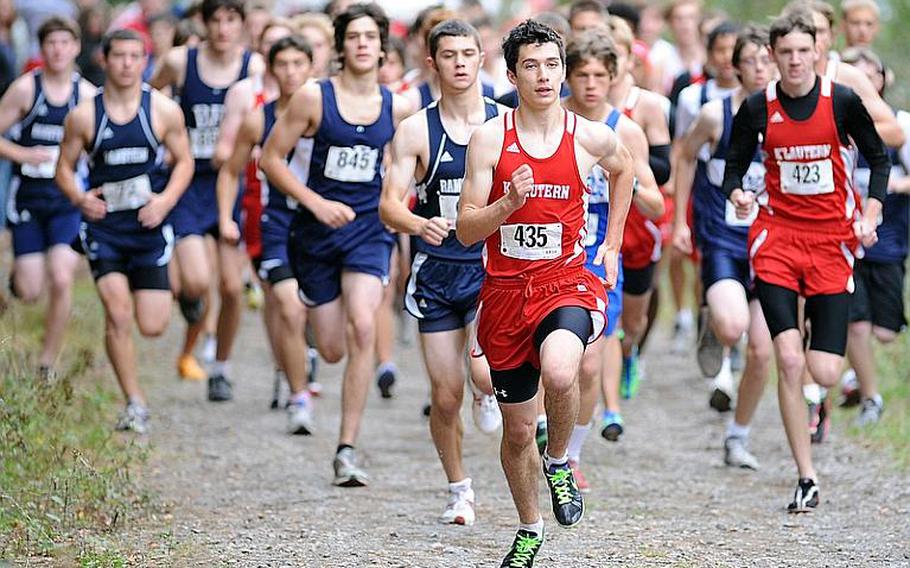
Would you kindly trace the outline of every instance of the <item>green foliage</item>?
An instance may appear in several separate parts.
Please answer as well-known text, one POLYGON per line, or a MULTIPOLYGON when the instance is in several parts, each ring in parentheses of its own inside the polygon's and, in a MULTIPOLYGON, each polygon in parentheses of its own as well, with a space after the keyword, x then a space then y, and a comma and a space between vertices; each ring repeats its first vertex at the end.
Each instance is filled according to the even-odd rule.
MULTIPOLYGON (((0 320, 0 443, 0 559, 9 555, 53 555, 76 543, 82 535, 106 532, 117 528, 130 516, 143 509, 147 499, 137 488, 131 477, 134 467, 145 459, 146 451, 130 437, 121 437, 113 432, 112 421, 121 402, 108 372, 99 373, 95 368, 96 359, 103 356, 103 315, 90 284, 84 283, 77 288, 73 320, 67 334, 61 371, 56 381, 46 382, 38 378, 31 355, 39 346, 42 309, 14 305, 0 320)), ((118 566, 109 553, 83 562, 87 566, 118 566)))

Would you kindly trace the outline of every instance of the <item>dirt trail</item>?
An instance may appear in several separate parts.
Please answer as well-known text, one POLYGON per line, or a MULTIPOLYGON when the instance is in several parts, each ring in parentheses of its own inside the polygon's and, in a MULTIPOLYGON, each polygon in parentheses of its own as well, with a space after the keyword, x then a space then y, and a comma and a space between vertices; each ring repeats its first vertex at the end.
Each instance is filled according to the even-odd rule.
MULTIPOLYGON (((367 489, 341 489, 330 486, 331 466, 339 419, 340 365, 320 367, 325 394, 318 402, 318 433, 308 438, 285 435, 283 412, 268 411, 272 368, 257 313, 245 317, 233 365, 236 401, 216 406, 205 401, 204 384, 177 383, 170 369, 180 330, 177 325, 156 345, 145 344, 143 380, 150 394, 154 423, 151 459, 141 478, 166 512, 128 526, 121 537, 136 553, 135 564, 188 566, 425 567, 498 566, 517 522, 498 460, 498 438, 476 432, 466 406, 466 462, 477 496, 477 523, 470 528, 441 526, 435 520, 445 504, 445 480, 420 411, 427 389, 417 348, 399 348, 400 379, 395 400, 383 401, 372 391, 359 448, 374 483, 367 489)), ((910 566, 910 474, 893 469, 886 455, 867 450, 835 430, 830 442, 815 450, 824 503, 818 513, 794 517, 784 512, 796 479, 772 392, 762 401, 751 444, 763 467, 759 472, 733 471, 722 465, 723 418, 707 407, 708 384, 698 376, 693 359, 670 356, 665 338, 659 336, 646 356, 647 374, 639 398, 626 404, 627 434, 619 444, 607 444, 594 432, 586 444, 583 467, 592 487, 583 524, 570 532, 556 527, 540 482, 548 533, 538 566, 741 566, 745 567, 910 566)))

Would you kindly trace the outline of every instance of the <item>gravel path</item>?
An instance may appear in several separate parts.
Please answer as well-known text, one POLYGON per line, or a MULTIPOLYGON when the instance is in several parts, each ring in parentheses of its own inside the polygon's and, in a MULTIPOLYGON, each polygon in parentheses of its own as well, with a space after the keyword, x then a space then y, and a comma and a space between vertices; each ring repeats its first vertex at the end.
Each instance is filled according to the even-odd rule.
MULTIPOLYGON (((268 411, 272 368, 257 314, 246 313, 233 365, 236 401, 218 406, 204 401, 204 384, 176 382, 171 370, 180 330, 176 324, 163 341, 144 345, 144 382, 150 394, 154 416, 151 458, 140 479, 160 505, 157 515, 131 523, 119 536, 136 553, 131 563, 158 566, 455 567, 496 566, 510 541, 517 521, 498 459, 498 439, 475 431, 466 406, 465 460, 477 495, 477 523, 472 527, 448 527, 435 522, 445 503, 445 480, 420 412, 427 386, 416 347, 399 347, 401 372, 396 398, 387 402, 372 391, 359 448, 374 483, 367 489, 342 489, 331 487, 331 461, 337 437, 341 365, 320 367, 325 393, 318 403, 318 433, 308 438, 285 435, 283 412, 268 411)), ((792 517, 785 512, 796 478, 773 396, 767 396, 760 408, 751 446, 764 467, 757 473, 730 470, 722 464, 723 419, 707 406, 708 384, 698 377, 694 359, 670 356, 665 338, 659 336, 650 348, 641 396, 626 405, 627 434, 619 444, 607 444, 593 432, 585 447, 584 470, 592 485, 584 523, 572 531, 558 529, 540 483, 548 539, 539 557, 539 566, 741 566, 745 567, 910 566, 910 473, 895 470, 885 455, 867 450, 835 428, 831 442, 815 450, 823 500, 819 513, 792 517)))

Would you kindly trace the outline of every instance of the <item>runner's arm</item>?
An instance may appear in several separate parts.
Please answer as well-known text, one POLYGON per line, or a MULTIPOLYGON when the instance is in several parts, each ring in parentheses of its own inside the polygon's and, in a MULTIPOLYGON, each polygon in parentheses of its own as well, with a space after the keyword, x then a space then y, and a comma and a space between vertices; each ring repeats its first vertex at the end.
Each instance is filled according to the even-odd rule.
POLYGON ((496 231, 517 208, 507 193, 493 203, 488 205, 493 179, 493 173, 502 143, 502 120, 490 120, 473 133, 468 146, 466 158, 466 171, 462 189, 456 225, 456 236, 463 245, 469 246, 483 240, 496 231))
POLYGON ((164 119, 165 131, 162 141, 173 161, 170 166, 171 172, 168 182, 161 194, 161 196, 167 199, 172 209, 186 190, 192 180, 195 166, 190 149, 188 136, 184 118, 181 108, 174 102, 163 94, 153 92, 153 101, 156 113, 164 119))
POLYGON ((766 127, 767 119, 764 103, 764 92, 760 92, 749 97, 742 103, 733 120, 730 144, 726 160, 722 190, 728 200, 736 189, 742 190, 742 179, 748 170, 758 144, 759 135, 763 135, 766 127))
MULTIPOLYGON (((632 202, 632 194, 634 175, 634 161, 630 152, 608 128, 601 123, 596 123, 595 127, 603 126, 606 130, 607 135, 596 136, 595 156, 602 156, 597 163, 610 175, 610 205, 607 232, 604 242, 601 246, 594 261, 596 265, 601 263, 606 253, 618 255, 621 248, 626 219, 632 202)), ((615 276, 612 284, 615 284, 615 276)))
POLYGON ((907 141, 903 130, 897 120, 893 111, 877 92, 871 82, 865 74, 854 67, 846 64, 841 64, 838 68, 838 79, 853 90, 859 97, 872 120, 876 131, 887 146, 895 148, 899 148, 907 141))
POLYGON ((645 105, 647 119, 642 127, 646 136, 649 152, 649 164, 658 186, 665 185, 671 178, 671 141, 668 122, 664 104, 669 107, 669 101, 654 93, 644 93, 642 101, 645 105))
POLYGON ((421 141, 426 141, 426 136, 418 128, 421 122, 418 115, 403 121, 396 131, 390 146, 390 154, 391 161, 385 175, 379 207, 381 221, 395 231, 412 235, 418 234, 422 225, 429 220, 412 213, 405 204, 410 184, 415 177, 421 141))
POLYGON ((64 134, 57 163, 55 175, 55 182, 60 191, 75 205, 80 207, 87 194, 80 191, 75 174, 76 165, 84 149, 88 146, 93 127, 93 108, 89 108, 90 102, 83 102, 67 115, 64 124, 64 134))
POLYGON ((712 151, 718 137, 717 130, 719 124, 713 112, 717 107, 709 102, 701 111, 687 133, 678 142, 679 152, 674 181, 674 231, 688 224, 687 218, 688 204, 693 188, 698 152, 704 144, 711 144, 712 151))
POLYGON ((630 119, 622 121, 620 137, 633 158, 635 176, 637 185, 633 192, 633 200, 635 204, 648 219, 655 219, 663 215, 665 207, 664 201, 648 162, 648 144, 644 133, 641 128, 630 119))
MULTIPOLYGON (((0 132, 6 132, 28 114, 31 103, 34 99, 34 81, 33 74, 27 73, 14 81, 7 90, 0 101, 0 132)), ((36 148, 28 148, 20 145, 4 137, 0 137, 0 157, 16 163, 39 163, 50 158, 47 151, 36 148)))
POLYGON ((184 77, 187 51, 186 47, 181 46, 172 49, 165 55, 160 64, 156 67, 155 72, 149 82, 151 86, 159 90, 171 86, 182 84, 184 77))
POLYGON ((214 153, 211 162, 214 168, 218 169, 232 156, 241 126, 253 105, 252 80, 245 79, 231 86, 226 93, 224 107, 224 114, 219 129, 218 137, 214 153))
POLYGON ((239 231, 233 219, 233 212, 239 190, 240 175, 250 158, 257 141, 261 138, 264 119, 262 111, 258 110, 249 113, 242 122, 233 147, 233 151, 225 162, 221 166, 218 173, 216 184, 216 192, 218 208, 220 233, 228 242, 235 242, 239 237, 239 231))

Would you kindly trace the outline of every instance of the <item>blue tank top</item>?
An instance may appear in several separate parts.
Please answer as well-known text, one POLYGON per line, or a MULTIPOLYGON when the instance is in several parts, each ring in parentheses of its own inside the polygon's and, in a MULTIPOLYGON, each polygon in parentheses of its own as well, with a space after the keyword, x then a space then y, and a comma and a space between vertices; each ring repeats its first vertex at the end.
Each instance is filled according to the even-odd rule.
MULTIPOLYGON (((609 182, 603 169, 599 166, 595 165, 587 179, 587 184, 591 192, 588 204, 585 245, 586 255, 586 268, 601 278, 605 278, 605 269, 603 265, 597 266, 593 264, 598 249, 604 242, 608 225, 609 211, 609 182)), ((614 108, 604 122, 615 132, 622 114, 619 110, 614 108)))
MULTIPOLYGON (((299 204, 294 198, 276 190, 272 190, 266 177, 262 176, 261 183, 261 197, 264 208, 267 212, 280 212, 284 213, 296 211, 299 204)), ((298 179, 305 180, 309 178, 309 166, 312 155, 313 139, 301 137, 288 156, 289 167, 298 179)), ((277 101, 273 101, 263 105, 264 121, 263 135, 259 146, 263 146, 276 121, 277 101)))
MULTIPOLYGON (((743 259, 748 258, 748 230, 755 216, 742 220, 736 218, 735 209, 721 190, 726 162, 726 155, 730 147, 733 119, 732 96, 727 96, 722 100, 723 118, 723 130, 715 149, 708 161, 698 159, 695 179, 694 204, 696 240, 702 246, 722 249, 736 258, 743 259)), ((757 150, 743 179, 743 189, 754 192, 762 200, 765 170, 762 159, 761 152, 757 150)))
MULTIPOLYGON (((417 204, 414 210, 416 215, 426 218, 441 216, 447 219, 454 226, 465 170, 465 158, 467 146, 455 143, 446 132, 440 116, 438 102, 432 102, 426 109, 428 131, 430 164, 424 177, 417 185, 417 204)), ((466 261, 480 261, 483 248, 482 242, 466 247, 460 243, 451 230, 440 246, 432 246, 419 237, 413 239, 415 250, 438 258, 466 261)), ((498 115, 497 104, 491 99, 485 98, 486 121, 498 115)))
MULTIPOLYGON (((425 81, 418 86, 418 90, 421 100, 420 107, 425 108, 435 101, 429 83, 425 81)), ((485 82, 481 82, 482 92, 482 96, 489 99, 493 99, 495 94, 493 86, 485 82)))
MULTIPOLYGON (((866 249, 864 259, 869 261, 887 263, 904 262, 908 254, 908 232, 910 232, 910 195, 889 192, 883 204, 881 224, 877 228, 878 241, 873 247, 866 249)), ((855 187, 860 194, 864 203, 868 196, 869 181, 871 172, 869 165, 865 158, 859 153, 853 177, 855 187)), ((901 162, 897 150, 888 148, 892 163, 891 178, 902 178, 910 175, 910 173, 901 162)))
POLYGON ((385 146, 391 139, 395 130, 392 106, 392 94, 387 88, 380 86, 382 102, 380 115, 374 123, 367 125, 349 124, 341 115, 337 106, 334 87, 330 79, 320 81, 323 108, 320 125, 315 135, 311 163, 307 185, 318 194, 327 199, 341 202, 351 207, 356 214, 377 212, 381 187, 381 170, 385 146))
POLYGON ((95 114, 95 132, 92 147, 89 153, 89 187, 100 188, 107 206, 107 216, 94 225, 119 231, 130 232, 144 231, 137 219, 138 211, 147 202, 149 197, 164 190, 170 174, 164 163, 164 148, 153 131, 151 109, 151 87, 144 83, 141 92, 141 102, 135 116, 126 124, 119 124, 111 120, 105 111, 102 88, 94 98, 95 114))
MULTIPOLYGON (((211 161, 216 146, 219 129, 223 117, 225 96, 229 87, 219 88, 211 87, 203 82, 199 74, 198 65, 198 48, 190 48, 187 53, 186 77, 180 93, 180 104, 183 111, 190 138, 191 151, 195 159, 195 174, 215 174, 211 161)), ((248 76, 249 64, 252 54, 245 50, 242 56, 242 65, 236 81, 242 80, 248 76)))
POLYGON ((53 159, 36 165, 28 164, 14 164, 14 174, 19 177, 19 186, 15 193, 18 204, 69 202, 57 187, 54 181, 59 146, 63 138, 64 122, 66 114, 78 105, 81 76, 74 73, 72 79, 72 92, 70 98, 62 105, 58 106, 51 103, 44 92, 42 82, 42 73, 37 71, 33 74, 34 80, 34 102, 29 112, 15 128, 18 132, 14 138, 19 145, 26 147, 44 147, 53 154, 53 159))

